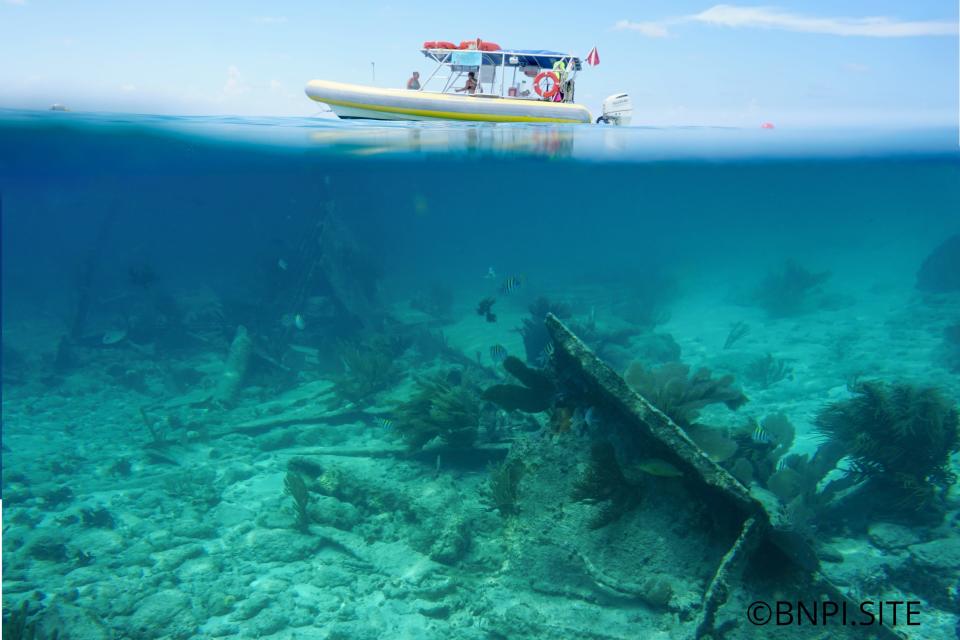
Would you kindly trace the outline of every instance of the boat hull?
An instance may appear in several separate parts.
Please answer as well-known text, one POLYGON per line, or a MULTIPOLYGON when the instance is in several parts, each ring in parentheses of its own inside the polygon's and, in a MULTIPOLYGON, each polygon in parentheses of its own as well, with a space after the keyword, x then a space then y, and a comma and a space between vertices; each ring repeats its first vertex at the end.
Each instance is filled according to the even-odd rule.
POLYGON ((592 123, 590 111, 580 105, 508 98, 464 95, 456 95, 394 89, 385 89, 314 79, 308 83, 304 92, 313 100, 327 104, 340 118, 358 118, 382 120, 451 120, 489 122, 592 123))

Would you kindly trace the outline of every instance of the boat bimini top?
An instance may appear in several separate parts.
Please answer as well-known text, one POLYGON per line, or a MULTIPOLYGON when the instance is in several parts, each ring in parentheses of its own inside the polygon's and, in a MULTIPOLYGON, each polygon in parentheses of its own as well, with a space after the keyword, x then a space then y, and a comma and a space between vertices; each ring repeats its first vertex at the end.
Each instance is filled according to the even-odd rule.
POLYGON ((464 41, 458 46, 446 41, 426 41, 422 50, 423 55, 438 64, 421 85, 421 91, 430 91, 428 84, 443 93, 449 93, 465 81, 465 74, 475 71, 478 88, 475 95, 507 97, 534 100, 550 100, 563 87, 562 102, 573 103, 573 89, 576 75, 582 68, 581 60, 572 54, 547 50, 516 49, 512 50, 501 49, 498 45, 477 39, 476 41, 464 41))

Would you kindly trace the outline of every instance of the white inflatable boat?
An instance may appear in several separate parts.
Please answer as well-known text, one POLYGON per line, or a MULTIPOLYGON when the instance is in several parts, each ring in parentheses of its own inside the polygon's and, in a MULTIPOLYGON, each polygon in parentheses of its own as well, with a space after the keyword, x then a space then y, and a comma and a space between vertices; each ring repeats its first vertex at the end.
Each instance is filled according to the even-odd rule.
POLYGON ((386 120, 454 120, 500 122, 532 122, 587 123, 592 121, 590 111, 581 105, 498 97, 487 94, 457 95, 397 89, 383 89, 359 85, 313 79, 306 87, 306 93, 311 99, 327 104, 340 118, 356 118, 386 120))
MULTIPOLYGON (((420 87, 418 81, 408 89, 389 89, 323 80, 310 80, 305 89, 308 98, 326 104, 339 118, 387 120, 448 120, 492 122, 563 123, 592 123, 593 119, 587 108, 574 102, 576 76, 581 69, 581 60, 569 54, 538 50, 503 50, 497 45, 479 40, 462 42, 459 47, 449 42, 426 42, 421 52, 437 66, 420 87)), ((608 98, 604 103, 604 112, 597 121, 628 125, 632 107, 626 93, 608 98)))

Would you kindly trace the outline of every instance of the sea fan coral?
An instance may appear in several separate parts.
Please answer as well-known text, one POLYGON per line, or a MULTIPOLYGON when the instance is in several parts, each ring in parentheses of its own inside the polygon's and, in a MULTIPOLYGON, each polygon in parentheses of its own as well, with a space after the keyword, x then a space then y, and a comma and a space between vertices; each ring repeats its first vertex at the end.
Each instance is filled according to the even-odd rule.
POLYGON ((772 353, 768 353, 764 356, 756 359, 749 363, 744 373, 747 379, 754 383, 762 389, 766 389, 783 380, 792 377, 792 368, 787 364, 786 360, 774 357, 772 353))
POLYGON ((766 310, 771 317, 783 317, 797 315, 806 311, 810 305, 810 295, 831 276, 829 272, 812 272, 789 260, 780 270, 769 273, 754 292, 754 299, 758 305, 766 310))
POLYGON ((742 392, 733 386, 734 378, 729 375, 718 378, 713 378, 710 371, 703 367, 691 375, 689 365, 678 362, 668 363, 654 369, 648 369, 638 362, 632 362, 623 376, 628 385, 668 416, 681 427, 686 427, 695 422, 701 409, 711 404, 722 403, 734 411, 748 400, 742 392))

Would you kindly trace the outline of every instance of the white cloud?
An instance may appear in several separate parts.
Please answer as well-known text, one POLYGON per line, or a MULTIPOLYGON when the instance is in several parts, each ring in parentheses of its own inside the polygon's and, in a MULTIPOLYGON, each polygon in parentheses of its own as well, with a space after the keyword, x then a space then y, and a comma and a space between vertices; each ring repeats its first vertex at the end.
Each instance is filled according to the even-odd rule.
POLYGON ((135 84, 130 83, 126 83, 126 84, 121 85, 120 89, 124 92, 132 92, 136 91, 137 88, 135 84))
POLYGON ((7 4, 14 5, 24 5, 26 4, 26 0, 5 0, 3 1, 7 4))
POLYGON ((847 36, 887 37, 935 36, 956 35, 958 31, 957 23, 949 21, 901 21, 886 17, 849 18, 841 17, 812 17, 784 12, 774 8, 760 7, 740 7, 732 5, 717 5, 688 18, 692 20, 720 26, 777 29, 800 32, 847 36))
POLYGON ((227 70, 227 79, 223 89, 223 93, 228 96, 238 96, 248 92, 249 87, 243 78, 238 68, 234 65, 230 65, 227 70))
POLYGON ((657 21, 637 22, 622 20, 615 24, 615 29, 636 31, 647 37, 664 37, 669 35, 667 26, 692 22, 734 28, 776 29, 796 32, 843 36, 880 37, 885 38, 931 36, 954 36, 958 34, 958 24, 947 20, 903 21, 888 17, 867 17, 861 18, 808 16, 786 12, 773 7, 749 7, 721 4, 699 13, 657 21))
POLYGON ((251 19, 255 22, 262 24, 281 24, 287 22, 287 16, 258 16, 251 19))
POLYGON ((669 35, 666 24, 662 22, 635 22, 627 20, 620 20, 615 24, 615 29, 620 30, 628 30, 637 32, 644 36, 654 38, 661 38, 669 35))
POLYGON ((871 68, 867 65, 860 63, 849 62, 842 65, 842 68, 846 71, 854 73, 867 73, 871 68))

